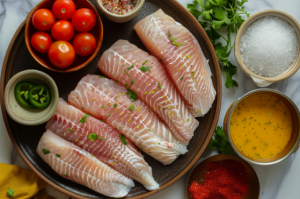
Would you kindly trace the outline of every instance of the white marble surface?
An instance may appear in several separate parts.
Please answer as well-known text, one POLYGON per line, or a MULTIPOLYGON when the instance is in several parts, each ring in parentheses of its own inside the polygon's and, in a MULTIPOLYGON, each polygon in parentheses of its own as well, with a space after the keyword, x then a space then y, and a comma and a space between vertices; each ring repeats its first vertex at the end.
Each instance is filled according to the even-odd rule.
MULTIPOLYGON (((260 199, 300 199, 300 193, 299 184, 300 174, 299 170, 300 166, 300 154, 299 152, 292 155, 286 160, 276 165, 264 167, 260 166, 252 165, 256 172, 259 178, 261 188, 260 199)), ((2 63, 6 50, 15 31, 31 9, 39 0, 0 0, 0 63, 2 63)), ((250 0, 245 5, 246 9, 252 14, 259 11, 267 9, 277 9, 282 10, 290 14, 300 22, 300 11, 299 13, 300 4, 300 0, 250 0)), ((223 120, 226 110, 233 101, 247 92, 257 88, 254 83, 239 70, 235 78, 239 84, 238 88, 228 90, 223 85, 223 92, 222 107, 220 117, 218 124, 222 125, 223 120)), ((3 121, 1 113, 0 116, 0 163, 15 164, 24 168, 28 168, 14 149, 8 136, 3 121)), ((300 109, 300 70, 297 73, 287 80, 272 85, 269 87, 283 92, 291 98, 300 109)), ((181 199, 185 198, 185 185, 187 175, 168 188, 153 196, 148 199, 155 199, 159 198, 168 199, 181 199)), ((60 193, 52 188, 48 187, 48 193, 59 199, 65 199, 70 197, 60 193)), ((216 151, 211 151, 207 149, 200 159, 216 154, 216 151)), ((179 0, 185 7, 187 3, 192 3, 192 0, 179 0)), ((230 62, 235 63, 233 54, 230 55, 230 62)))

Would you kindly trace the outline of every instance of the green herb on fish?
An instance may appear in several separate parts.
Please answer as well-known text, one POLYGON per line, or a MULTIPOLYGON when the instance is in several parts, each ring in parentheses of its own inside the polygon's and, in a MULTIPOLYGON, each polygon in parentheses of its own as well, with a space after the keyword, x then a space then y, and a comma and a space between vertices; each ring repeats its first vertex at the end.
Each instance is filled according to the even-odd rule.
POLYGON ((127 90, 126 94, 129 99, 133 102, 135 102, 137 99, 137 93, 131 90, 132 89, 127 89, 127 90))
POLYGON ((168 34, 169 38, 172 42, 170 42, 178 47, 179 47, 183 44, 181 43, 177 43, 176 41, 177 39, 172 37, 171 34, 170 30, 168 30, 168 34))
POLYGON ((57 154, 56 155, 57 157, 61 157, 61 155, 57 154))
POLYGON ((184 76, 183 76, 179 79, 182 80, 184 79, 184 76))
POLYGON ((116 102, 113 106, 115 109, 117 107, 117 103, 116 102))
POLYGON ((85 123, 86 122, 86 118, 90 116, 90 114, 85 114, 80 120, 79 122, 81 123, 85 123))
POLYGON ((126 69, 129 70, 135 66, 133 65, 131 65, 126 69))
POLYGON ((99 75, 99 78, 105 78, 107 77, 103 76, 99 75))
POLYGON ((124 134, 120 134, 119 136, 121 140, 124 144, 125 145, 127 145, 128 144, 125 138, 124 134))
POLYGON ((69 129, 69 128, 66 130, 71 131, 77 131, 74 129, 69 129))
POLYGON ((158 86, 161 90, 162 88, 159 80, 158 85, 158 86))
POLYGON ((100 137, 95 133, 91 133, 88 135, 88 139, 89 139, 93 142, 96 140, 94 139, 98 139, 105 140, 105 138, 101 137, 100 137))
POLYGON ((123 70, 126 74, 129 78, 131 76, 124 70, 123 70))
POLYGON ((129 110, 131 111, 135 109, 136 108, 132 105, 130 105, 129 110))
POLYGON ((50 150, 45 149, 43 148, 42 150, 44 154, 44 155, 49 154, 50 154, 50 150))
POLYGON ((142 64, 143 65, 145 65, 148 61, 149 60, 145 60, 142 64))
POLYGON ((106 108, 106 106, 101 106, 101 108, 106 108))
POLYGON ((153 67, 151 66, 143 66, 139 69, 143 72, 147 72, 146 71, 152 72, 149 70, 153 67))

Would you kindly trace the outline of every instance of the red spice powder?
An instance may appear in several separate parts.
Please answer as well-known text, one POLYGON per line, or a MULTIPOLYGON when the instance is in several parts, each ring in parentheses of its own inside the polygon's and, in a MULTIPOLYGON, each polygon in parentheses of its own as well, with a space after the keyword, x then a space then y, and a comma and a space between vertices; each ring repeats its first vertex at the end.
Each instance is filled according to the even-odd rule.
POLYGON ((232 160, 222 160, 224 161, 212 162, 207 165, 206 181, 202 185, 194 181, 189 189, 192 199, 241 199, 245 195, 246 195, 248 191, 249 185, 247 174, 245 167, 240 163, 236 161, 232 160))

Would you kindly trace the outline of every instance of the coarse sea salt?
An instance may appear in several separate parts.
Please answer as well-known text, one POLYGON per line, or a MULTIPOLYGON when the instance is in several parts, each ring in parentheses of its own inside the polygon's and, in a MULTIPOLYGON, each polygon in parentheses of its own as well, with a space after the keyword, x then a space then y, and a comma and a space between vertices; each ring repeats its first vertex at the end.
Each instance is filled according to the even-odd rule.
POLYGON ((276 76, 283 73, 291 66, 295 59, 297 54, 298 48, 298 43, 296 34, 295 29, 284 20, 280 18, 276 17, 271 17, 267 16, 260 19, 255 22, 248 27, 241 39, 240 45, 240 49, 243 61, 248 68, 253 72, 261 76, 271 77, 276 76))

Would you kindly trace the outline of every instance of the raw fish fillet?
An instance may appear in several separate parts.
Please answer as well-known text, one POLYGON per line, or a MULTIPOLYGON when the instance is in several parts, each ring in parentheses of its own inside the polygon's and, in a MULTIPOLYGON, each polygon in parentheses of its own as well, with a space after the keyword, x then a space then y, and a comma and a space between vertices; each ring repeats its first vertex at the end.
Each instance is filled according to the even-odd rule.
POLYGON ((141 99, 151 107, 170 129, 176 138, 178 140, 187 144, 192 137, 195 130, 198 127, 199 123, 189 111, 176 89, 172 81, 169 77, 166 71, 159 61, 154 57, 125 40, 119 40, 110 48, 105 51, 98 63, 98 67, 104 74, 113 79, 126 86, 126 84, 130 85, 130 89, 137 92, 139 99, 141 99), (144 72, 140 70, 141 67, 151 67, 149 71, 144 72), (133 79, 134 83, 130 84, 133 79))
POLYGON ((191 32, 183 26, 175 21, 174 19, 167 15, 161 10, 161 9, 156 12, 148 16, 137 23, 134 28, 142 41, 150 53, 156 57, 161 61, 172 78, 181 95, 184 99, 192 114, 196 117, 205 115, 211 107, 215 98, 216 92, 213 86, 211 75, 212 75, 207 61, 198 42, 191 32), (171 44, 170 35, 178 44, 182 43, 180 47, 175 44, 171 44))
POLYGON ((76 88, 76 89, 69 94, 68 99, 69 104, 75 106, 99 119, 103 119, 107 123, 130 139, 138 148, 148 154, 162 163, 166 165, 172 163, 179 155, 187 152, 186 146, 179 143, 168 128, 162 123, 154 112, 142 101, 138 99, 134 102, 131 101, 126 94, 126 88, 115 82, 109 79, 100 77, 96 75, 87 75, 81 79, 76 88))
POLYGON ((129 144, 125 146, 119 137, 120 133, 107 124, 89 115, 85 120, 85 123, 78 122, 84 117, 85 113, 78 109, 70 105, 60 98, 57 109, 52 119, 48 121, 46 128, 63 138, 71 142, 84 149, 100 160, 124 175, 137 181, 144 185, 149 190, 159 189, 158 183, 153 179, 151 169, 129 139, 125 141, 129 144), (93 141, 87 137, 94 134, 101 138, 93 141))
POLYGON ((57 173, 63 177, 83 185, 97 192, 107 196, 114 197, 118 198, 126 196, 130 190, 134 185, 133 181, 129 178, 116 171, 110 167, 100 161, 84 150, 77 146, 63 139, 55 134, 48 129, 43 135, 40 140, 37 147, 37 152, 42 159, 57 173), (51 151, 49 154, 44 154, 43 149, 51 151))

